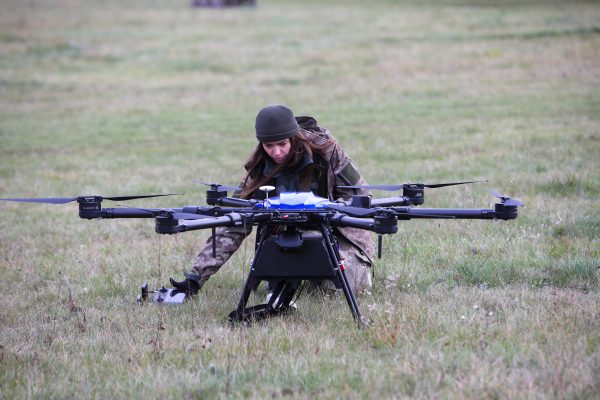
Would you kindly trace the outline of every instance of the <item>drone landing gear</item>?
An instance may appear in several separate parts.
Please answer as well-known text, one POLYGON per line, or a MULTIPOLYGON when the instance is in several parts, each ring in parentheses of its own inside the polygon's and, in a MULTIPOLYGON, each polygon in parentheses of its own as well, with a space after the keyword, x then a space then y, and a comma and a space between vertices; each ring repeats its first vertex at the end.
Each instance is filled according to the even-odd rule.
POLYGON ((296 308, 288 306, 286 307, 282 306, 275 309, 267 304, 260 304, 258 305, 244 308, 241 314, 236 310, 231 312, 228 317, 229 321, 233 324, 241 322, 249 324, 268 318, 284 314, 285 313, 293 312, 296 308))
MULTIPOLYGON (((228 317, 229 321, 233 324, 238 322, 251 323, 275 316, 295 311, 296 307, 293 302, 293 298, 301 282, 300 280, 281 280, 276 283, 272 281, 269 282, 269 287, 274 288, 270 294, 267 303, 248 307, 242 306, 242 309, 238 304, 238 308, 230 313, 228 317)), ((256 281, 255 285, 259 285, 260 281, 256 281)))
POLYGON ((342 289, 355 320, 362 324, 362 320, 356 300, 347 280, 337 249, 333 245, 331 232, 323 225, 320 232, 300 232, 293 226, 288 226, 284 232, 277 235, 269 236, 270 226, 263 227, 254 259, 236 310, 232 311, 229 315, 230 323, 243 322, 251 322, 278 315, 295 309, 293 300, 302 280, 319 281, 330 279, 338 289, 342 289), (268 281, 272 292, 268 303, 247 307, 247 303, 251 292, 257 288, 261 281, 268 281))
POLYGON ((141 304, 147 300, 150 293, 154 293, 152 303, 161 304, 179 304, 183 303, 186 299, 186 293, 185 293, 174 288, 166 288, 163 286, 162 288, 152 291, 148 291, 148 284, 144 283, 141 287, 141 293, 137 297, 137 303, 141 304))

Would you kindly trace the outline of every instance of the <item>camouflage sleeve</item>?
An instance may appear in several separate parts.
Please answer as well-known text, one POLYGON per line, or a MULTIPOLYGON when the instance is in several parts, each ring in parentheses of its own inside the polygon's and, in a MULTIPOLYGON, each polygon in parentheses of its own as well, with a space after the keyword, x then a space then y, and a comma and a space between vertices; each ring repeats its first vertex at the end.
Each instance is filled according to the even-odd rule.
POLYGON ((366 182, 360 174, 356 166, 350 158, 339 145, 335 144, 332 150, 329 160, 329 189, 332 199, 337 200, 348 200, 354 195, 367 195, 371 196, 371 192, 364 189, 343 189, 338 186, 345 186, 366 185, 366 182))
MULTIPOLYGON (((354 195, 366 195, 371 196, 371 191, 363 189, 343 189, 338 186, 344 186, 367 185, 349 156, 336 144, 333 148, 329 158, 328 185, 328 191, 332 199, 337 200, 349 200, 354 195)), ((373 260, 374 250, 373 240, 369 231, 347 227, 345 228, 336 228, 336 232, 340 234, 348 240, 355 247, 360 250, 360 254, 364 255, 371 265, 373 260)))
POLYGON ((192 268, 194 272, 200 276, 202 280, 208 279, 212 275, 217 272, 220 268, 232 255, 239 248, 246 237, 249 236, 252 230, 252 225, 248 226, 217 228, 215 237, 216 245, 216 257, 213 258, 213 253, 212 236, 208 238, 204 247, 197 256, 192 268))

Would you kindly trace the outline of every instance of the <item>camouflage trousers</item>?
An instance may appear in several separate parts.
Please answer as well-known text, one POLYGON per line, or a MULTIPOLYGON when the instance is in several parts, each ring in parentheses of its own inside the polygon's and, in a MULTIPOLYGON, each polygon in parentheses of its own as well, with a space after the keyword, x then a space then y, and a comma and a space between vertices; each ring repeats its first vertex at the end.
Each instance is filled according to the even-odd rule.
MULTIPOLYGON (((360 294, 371 289, 372 285, 372 274, 371 263, 367 257, 347 240, 340 236, 336 236, 339 246, 339 251, 342 263, 349 286, 354 294, 360 294)), ((333 282, 329 280, 325 280, 319 284, 323 289, 335 291, 340 290, 336 288, 333 282)))
POLYGON ((338 236, 339 250, 343 265, 345 269, 345 273, 350 287, 355 294, 362 293, 372 287, 372 275, 371 264, 368 258, 358 249, 345 239, 338 236))

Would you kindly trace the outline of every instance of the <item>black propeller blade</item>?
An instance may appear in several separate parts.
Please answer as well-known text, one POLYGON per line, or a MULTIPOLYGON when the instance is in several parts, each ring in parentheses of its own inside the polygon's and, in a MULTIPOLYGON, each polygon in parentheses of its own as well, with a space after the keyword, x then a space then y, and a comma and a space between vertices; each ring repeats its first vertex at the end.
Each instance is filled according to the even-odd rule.
POLYGON ((28 202, 40 203, 59 204, 65 204, 77 200, 77 196, 73 198, 0 198, 0 200, 5 201, 28 202))
POLYGON ((28 202, 38 203, 59 204, 65 204, 71 202, 76 201, 81 198, 92 197, 98 197, 102 200, 123 201, 136 199, 157 197, 177 195, 182 195, 180 194, 157 194, 153 195, 127 196, 113 196, 109 197, 95 196, 83 196, 64 198, 0 198, 0 200, 5 201, 28 202))
POLYGON ((394 191, 403 189, 405 187, 405 183, 400 185, 365 185, 343 186, 338 186, 338 188, 349 189, 372 189, 377 190, 394 191))
POLYGON ((404 184, 388 185, 369 185, 347 186, 338 186, 339 188, 356 189, 368 189, 390 191, 394 191, 409 188, 414 185, 421 185, 428 188, 437 188, 449 186, 460 185, 474 183, 483 182, 487 182, 484 180, 478 180, 474 181, 452 182, 447 183, 429 184, 416 183, 412 184, 408 183, 404 184))
POLYGON ((194 180, 194 182, 211 187, 212 190, 215 190, 220 192, 225 191, 235 191, 241 189, 238 187, 224 185, 217 183, 209 183, 203 182, 196 180, 194 180))
POLYGON ((525 204, 519 200, 513 199, 510 197, 506 195, 501 194, 498 192, 494 190, 490 190, 490 193, 501 200, 502 204, 509 206, 524 206, 525 204))
POLYGON ((158 194, 150 195, 130 196, 126 196, 106 197, 102 197, 103 199, 115 201, 125 201, 135 199, 147 198, 160 197, 178 195, 184 195, 181 193, 175 193, 171 194, 158 194))
POLYGON ((449 183, 433 184, 424 184, 425 187, 430 188, 438 188, 447 186, 451 186, 467 184, 485 182, 487 182, 487 180, 477 180, 473 181, 453 182, 449 183))

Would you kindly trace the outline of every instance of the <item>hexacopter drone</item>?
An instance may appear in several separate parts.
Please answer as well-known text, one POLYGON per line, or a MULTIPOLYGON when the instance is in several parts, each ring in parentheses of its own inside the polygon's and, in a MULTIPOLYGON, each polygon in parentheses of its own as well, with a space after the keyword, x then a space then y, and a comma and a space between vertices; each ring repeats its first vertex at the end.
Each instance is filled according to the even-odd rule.
MULTIPOLYGON (((113 197, 85 196, 66 198, 4 198, 0 200, 9 201, 63 204, 75 201, 79 204, 79 216, 85 219, 136 218, 155 218, 155 231, 160 234, 174 234, 201 229, 212 229, 213 257, 216 250, 215 231, 216 227, 257 226, 255 253, 237 308, 228 315, 231 322, 250 321, 272 316, 290 310, 302 282, 307 281, 318 282, 329 279, 343 293, 354 318, 359 324, 363 322, 356 299, 348 283, 334 232, 337 227, 351 227, 371 231, 378 235, 378 256, 381 257, 381 235, 397 233, 399 220, 422 219, 478 219, 509 220, 517 218, 519 208, 523 203, 507 196, 492 192, 499 200, 492 209, 419 208, 424 202, 424 189, 472 183, 476 181, 435 184, 416 183, 395 185, 339 186, 346 189, 373 189, 391 191, 402 190, 402 196, 374 199, 369 196, 355 195, 347 202, 336 202, 316 196, 312 193, 282 193, 278 196, 269 198, 268 193, 275 188, 271 186, 260 187, 266 194, 266 200, 243 199, 227 196, 227 191, 239 188, 212 183, 207 191, 206 206, 190 206, 179 208, 102 208, 102 200, 122 201, 143 198, 166 196, 170 194, 113 197), (249 297, 262 281, 268 281, 272 294, 267 303, 247 307, 249 297)), ((145 283, 137 301, 146 300, 149 293, 154 293, 154 303, 181 303, 185 298, 185 293, 163 287, 151 292, 145 283)))

